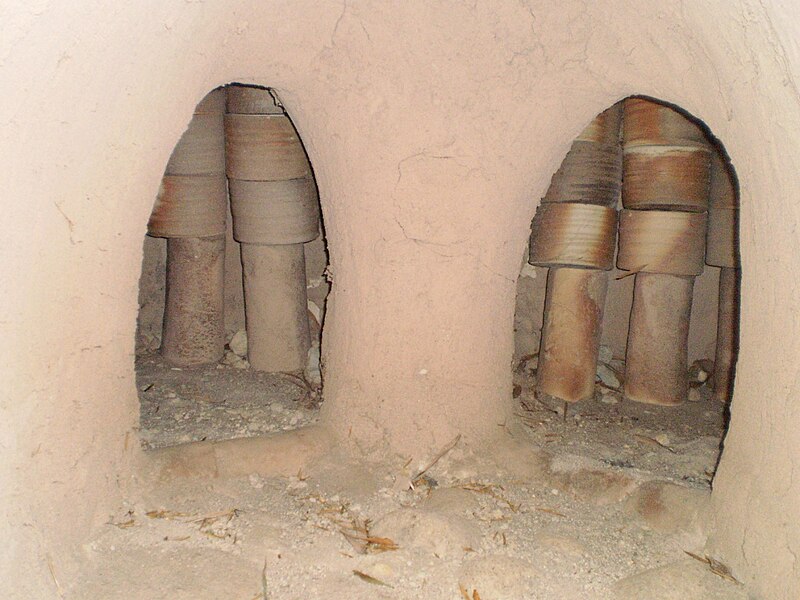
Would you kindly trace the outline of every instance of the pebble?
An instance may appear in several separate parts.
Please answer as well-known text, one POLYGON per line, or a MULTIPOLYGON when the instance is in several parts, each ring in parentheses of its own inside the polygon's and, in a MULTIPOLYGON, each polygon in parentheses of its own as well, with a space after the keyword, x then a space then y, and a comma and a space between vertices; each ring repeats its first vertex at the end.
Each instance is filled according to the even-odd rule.
POLYGON ((232 352, 240 357, 246 357, 248 347, 247 332, 243 329, 239 329, 232 337, 228 344, 229 347, 232 352))
POLYGON ((304 371, 304 375, 309 384, 315 387, 321 386, 320 353, 320 347, 318 342, 314 341, 308 351, 307 356, 307 363, 304 371))
POLYGON ((604 363, 598 364, 596 373, 598 378, 602 383, 611 388, 616 389, 620 387, 621 383, 614 371, 604 363))
POLYGON ((703 400, 703 396, 699 388, 693 387, 689 389, 688 396, 688 402, 700 402, 703 400))
POLYGON ((706 359, 698 359, 689 367, 689 378, 690 382, 698 384, 703 384, 708 381, 714 369, 713 361, 706 359))
POLYGON ((598 358, 599 362, 607 364, 613 359, 613 352, 610 347, 604 345, 599 346, 598 358))
POLYGON ((611 405, 619 403, 620 400, 617 394, 611 390, 601 388, 600 393, 601 391, 600 402, 611 405))
POLYGON ((523 266, 521 270, 521 276, 530 278, 535 280, 537 273, 535 267, 531 265, 526 261, 523 266))
POLYGON ((226 350, 222 362, 223 364, 231 366, 238 369, 247 369, 249 365, 248 361, 230 350, 226 350))
POLYGON ((382 562, 373 565, 370 569, 370 574, 374 577, 381 579, 389 579, 393 577, 394 571, 390 565, 386 563, 382 562))

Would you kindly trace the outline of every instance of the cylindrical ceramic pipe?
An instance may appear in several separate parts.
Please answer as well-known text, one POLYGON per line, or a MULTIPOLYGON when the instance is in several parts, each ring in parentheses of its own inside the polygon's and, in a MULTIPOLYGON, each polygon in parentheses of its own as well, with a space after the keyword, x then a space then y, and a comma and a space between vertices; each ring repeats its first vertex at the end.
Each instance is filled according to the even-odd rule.
POLYGON ((625 395, 628 399, 651 404, 674 405, 682 403, 688 394, 688 335, 694 278, 703 271, 710 176, 710 150, 702 128, 672 107, 640 98, 632 98, 624 101, 624 149, 622 199, 625 208, 620 219, 620 237, 617 266, 636 273, 626 355, 625 395))
POLYGON ((740 278, 738 232, 739 203, 732 171, 718 152, 712 159, 710 204, 706 259, 707 264, 720 267, 718 317, 714 375, 714 397, 723 402, 729 402, 732 396, 736 362, 738 354, 739 301, 739 282, 740 278))
POLYGON ((619 269, 634 272, 662 273, 675 275, 696 276, 703 272, 703 267, 707 213, 690 213, 677 211, 631 210, 620 210, 619 237, 619 247, 617 257, 617 265, 619 269))
POLYGON ((161 352, 165 360, 171 364, 183 367, 215 362, 222 358, 224 346, 224 304, 223 299, 225 239, 223 235, 209 237, 167 238, 166 291, 161 352))
POLYGON ((622 158, 619 139, 622 110, 621 104, 617 104, 597 116, 578 136, 552 179, 542 203, 581 203, 614 206, 619 196, 622 170, 622 158))
POLYGON ((616 233, 617 213, 614 207, 618 199, 621 175, 621 154, 619 145, 621 106, 615 105, 594 119, 578 137, 556 174, 533 220, 529 263, 549 267, 537 376, 537 398, 547 401, 576 402, 593 397, 602 318, 607 287, 608 270, 612 267, 616 233))
POLYGON ((306 294, 305 261, 303 244, 277 245, 241 244, 245 301, 246 323, 248 335, 248 358, 251 365, 256 370, 272 372, 291 372, 301 370, 305 367, 310 343, 310 337, 306 294))
POLYGON ((636 275, 629 329, 624 390, 625 397, 636 402, 664 405, 677 405, 684 401, 688 393, 688 359, 687 346, 694 277, 641 272, 636 275))
POLYGON ((623 187, 623 203, 626 209, 635 209, 676 210, 694 212, 705 212, 708 208, 710 153, 709 148, 653 145, 626 145, 624 151, 623 168, 624 174, 623 187))
POLYGON ((222 357, 224 346, 223 273, 227 203, 227 190, 225 177, 224 136, 223 120, 225 101, 225 90, 217 89, 208 94, 196 107, 194 116, 170 157, 148 226, 148 235, 167 238, 166 294, 161 352, 166 361, 177 366, 190 366, 215 362, 222 357))
POLYGON ((548 272, 542 333, 537 374, 537 398, 547 397, 571 402, 592 398, 594 394, 595 378, 603 311, 607 289, 608 273, 601 270, 567 267, 555 267, 548 272))
POLYGON ((611 207, 573 203, 541 204, 533 221, 529 261, 533 264, 551 267, 548 276, 537 376, 537 397, 544 400, 555 399, 566 402, 575 402, 588 399, 593 396, 603 310, 607 286, 608 270, 612 267, 616 233, 617 211, 611 207))
POLYGON ((738 351, 739 305, 739 291, 740 271, 734 268, 724 267, 720 271, 717 336, 714 371, 714 387, 713 394, 716 399, 723 402, 729 402, 732 397, 736 363, 738 351))
POLYGON ((574 203, 541 204, 533 219, 529 261, 533 264, 547 267, 562 266, 581 267, 590 269, 609 270, 613 265, 613 260, 617 227, 617 211, 611 207, 574 203))
POLYGON ((305 366, 310 340, 307 306, 307 294, 303 241, 314 239, 318 234, 318 204, 316 188, 312 179, 293 179, 281 181, 252 181, 230 180, 234 236, 241 244, 244 285, 246 326, 248 334, 248 359, 253 369, 271 372, 301 371, 305 366))
POLYGON ((684 401, 688 395, 687 346, 694 277, 702 272, 706 214, 664 211, 635 211, 623 210, 620 222, 620 241, 617 262, 619 268, 637 273, 635 282, 626 353, 625 395, 627 399, 651 404, 676 405, 684 401))
POLYGON ((310 344, 304 252, 304 243, 317 238, 319 229, 319 209, 318 196, 307 158, 294 126, 267 89, 233 85, 228 90, 228 113, 225 117, 227 160, 234 237, 241 245, 244 286, 246 327, 248 335, 248 358, 252 369, 270 372, 302 371, 305 367, 310 344))
POLYGON ((637 145, 697 146, 705 148, 708 144, 707 137, 697 123, 691 120, 680 112, 664 104, 644 98, 632 98, 625 99, 623 110, 623 140, 626 147, 637 145))

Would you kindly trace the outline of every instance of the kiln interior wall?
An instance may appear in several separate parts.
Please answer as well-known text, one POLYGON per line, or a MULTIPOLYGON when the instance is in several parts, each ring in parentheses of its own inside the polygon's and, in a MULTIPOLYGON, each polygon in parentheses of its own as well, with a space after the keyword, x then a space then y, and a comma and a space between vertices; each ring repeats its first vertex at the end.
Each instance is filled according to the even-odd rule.
POLYGON ((723 141, 737 168, 742 191, 742 347, 729 435, 715 484, 712 550, 763 598, 800 596, 800 478, 794 476, 800 459, 800 297, 795 286, 800 268, 800 204, 799 24, 792 3, 770 0, 561 3, 508 0, 486 3, 354 0, 345 4, 271 1, 102 3, 59 0, 5 3, 0 21, 0 74, 4 90, 0 116, 0 167, 4 173, 7 221, 2 246, 1 360, 7 374, 0 401, 1 499, 4 509, 0 577, 3 597, 40 598, 53 594, 52 570, 67 579, 80 558, 80 544, 121 498, 135 490, 137 413, 133 370, 138 281, 142 264, 142 236, 164 166, 197 101, 210 89, 240 78, 277 89, 298 127, 319 180, 334 281, 323 347, 327 368, 324 420, 336 430, 349 430, 362 450, 385 445, 397 451, 439 447, 460 431, 468 443, 481 443, 511 411, 512 328, 516 283, 535 205, 575 135, 599 110, 634 92, 673 101, 704 120, 723 141))

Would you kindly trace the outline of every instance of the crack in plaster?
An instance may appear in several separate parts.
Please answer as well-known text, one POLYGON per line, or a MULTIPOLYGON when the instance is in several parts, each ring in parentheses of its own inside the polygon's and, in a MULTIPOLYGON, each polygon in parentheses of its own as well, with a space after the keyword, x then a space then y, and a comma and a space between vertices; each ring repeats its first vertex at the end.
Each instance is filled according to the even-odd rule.
MULTIPOLYGON (((421 247, 425 248, 440 257, 451 259, 466 257, 472 258, 478 266, 483 268, 491 274, 513 284, 517 283, 516 279, 494 269, 480 259, 477 253, 466 251, 458 253, 447 253, 439 252, 435 249, 455 248, 467 242, 467 239, 460 239, 450 242, 436 242, 409 235, 406 227, 396 215, 392 218, 398 226, 405 240, 410 241, 421 247)), ((469 166, 463 162, 459 161, 457 156, 446 154, 434 154, 429 149, 424 149, 410 154, 398 161, 397 166, 397 178, 392 196, 396 209, 398 205, 396 191, 403 177, 403 164, 410 160, 422 157, 439 160, 449 160, 468 171, 463 177, 467 178, 474 173, 479 172, 479 168, 469 166)), ((451 147, 455 140, 441 146, 443 149, 451 147)))
POLYGON ((68 228, 69 234, 69 240, 71 245, 75 245, 81 242, 74 239, 75 223, 66 213, 63 209, 60 203, 54 201, 53 204, 66 222, 68 228))
POLYGON ((368 41, 371 42, 372 40, 368 30, 361 19, 352 15, 351 7, 348 3, 348 0, 343 0, 342 5, 342 10, 335 23, 330 36, 329 47, 331 48, 336 47, 336 43, 335 39, 337 35, 340 26, 347 16, 350 11, 350 15, 355 17, 361 29, 364 33, 368 41))

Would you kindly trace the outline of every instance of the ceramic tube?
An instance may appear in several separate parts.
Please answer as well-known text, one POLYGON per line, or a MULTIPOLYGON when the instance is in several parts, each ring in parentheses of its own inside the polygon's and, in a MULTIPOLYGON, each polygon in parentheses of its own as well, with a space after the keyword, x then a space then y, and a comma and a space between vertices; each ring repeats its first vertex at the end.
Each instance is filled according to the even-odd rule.
POLYGON ((687 347, 694 277, 641 272, 636 275, 628 338, 624 392, 626 398, 639 402, 663 405, 677 405, 685 401, 688 393, 688 364, 687 347))
POLYGON ((215 362, 221 358, 224 348, 223 274, 227 207, 227 194, 225 178, 223 111, 226 91, 218 89, 208 94, 197 106, 193 118, 170 157, 148 226, 149 235, 167 238, 166 293, 161 352, 167 362, 179 366, 191 366, 215 362))
POLYGON ((738 353, 739 295, 739 271, 734 268, 723 267, 720 271, 718 318, 717 333, 717 341, 714 371, 714 397, 723 402, 729 402, 732 396, 735 371, 735 364, 738 353))
POLYGON ((248 359, 253 369, 269 372, 297 372, 305 368, 310 341, 307 302, 304 244, 262 245, 243 243, 241 249, 245 302, 246 324, 248 335, 248 359))
POLYGON ((574 402, 592 398, 594 394, 596 368, 603 311, 607 288, 608 272, 599 270, 564 267, 550 269, 548 273, 543 324, 537 375, 537 395, 568 402, 574 402))
POLYGON ((200 238, 167 238, 166 293, 161 352, 166 362, 178 366, 192 366, 216 362, 222 357, 224 350, 224 254, 225 244, 224 235, 200 238))

